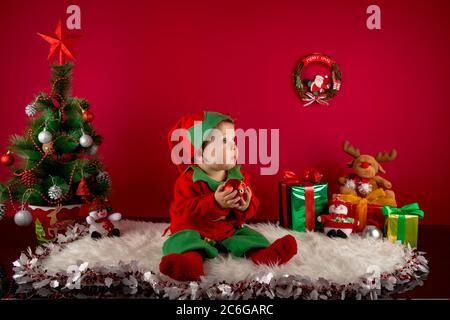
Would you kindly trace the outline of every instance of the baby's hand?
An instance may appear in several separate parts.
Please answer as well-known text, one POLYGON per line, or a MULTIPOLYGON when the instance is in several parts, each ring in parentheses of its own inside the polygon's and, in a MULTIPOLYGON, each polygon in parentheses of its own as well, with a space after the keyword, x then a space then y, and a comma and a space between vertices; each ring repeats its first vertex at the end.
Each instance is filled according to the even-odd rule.
POLYGON ((237 190, 229 189, 224 191, 225 183, 219 185, 214 194, 215 199, 219 205, 223 208, 236 208, 239 203, 239 201, 242 199, 237 195, 238 191, 237 190))

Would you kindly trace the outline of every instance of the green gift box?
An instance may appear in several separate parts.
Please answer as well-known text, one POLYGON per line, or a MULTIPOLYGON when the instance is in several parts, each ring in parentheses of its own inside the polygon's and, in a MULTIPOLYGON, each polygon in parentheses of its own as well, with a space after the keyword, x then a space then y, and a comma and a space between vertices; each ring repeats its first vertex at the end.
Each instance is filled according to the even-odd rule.
POLYGON ((292 229, 296 231, 304 232, 306 231, 323 230, 323 225, 317 222, 317 217, 322 214, 328 212, 328 183, 319 183, 312 185, 299 185, 291 186, 290 201, 290 214, 292 229))
POLYGON ((418 231, 419 218, 424 218, 424 213, 419 207, 417 203, 412 203, 399 208, 395 208, 390 206, 384 206, 382 209, 383 214, 387 216, 385 230, 386 237, 394 241, 400 241, 405 245, 409 243, 412 248, 417 247, 418 231))
POLYGON ((319 230, 323 230, 323 225, 317 222, 317 217, 322 214, 328 212, 328 184, 324 182, 320 182, 322 175, 317 171, 313 169, 306 169, 302 178, 298 177, 294 172, 285 170, 283 178, 279 183, 280 224, 281 226, 301 232, 319 230))

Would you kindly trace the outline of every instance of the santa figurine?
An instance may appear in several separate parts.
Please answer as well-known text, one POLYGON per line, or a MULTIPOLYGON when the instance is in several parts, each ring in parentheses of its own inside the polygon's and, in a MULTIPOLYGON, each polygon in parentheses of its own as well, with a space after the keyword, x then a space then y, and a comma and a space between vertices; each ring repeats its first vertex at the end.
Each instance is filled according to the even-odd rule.
POLYGON ((121 213, 115 213, 109 214, 108 209, 102 209, 100 210, 95 210, 90 212, 86 219, 86 220, 89 225, 89 231, 91 235, 91 238, 96 239, 100 239, 103 235, 108 237, 112 236, 119 237, 120 235, 120 230, 114 226, 113 221, 117 221, 121 220, 121 213))
POLYGON ((323 93, 330 88, 330 84, 325 82, 326 79, 328 83, 328 75, 323 76, 321 75, 316 75, 313 81, 309 81, 308 86, 310 90, 310 92, 316 95, 323 93))
POLYGON ((329 207, 329 215, 321 215, 316 219, 320 222, 324 224, 324 232, 327 236, 331 237, 335 237, 346 238, 352 233, 354 226, 354 219, 347 216, 348 212, 348 208, 345 203, 337 199, 334 199, 329 207))

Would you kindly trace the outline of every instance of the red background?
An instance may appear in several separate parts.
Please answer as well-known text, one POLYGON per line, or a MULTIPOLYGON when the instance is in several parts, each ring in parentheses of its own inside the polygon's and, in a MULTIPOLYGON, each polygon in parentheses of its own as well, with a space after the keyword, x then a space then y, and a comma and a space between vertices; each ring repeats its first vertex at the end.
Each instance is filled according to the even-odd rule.
MULTIPOLYGON (((53 32, 58 18, 65 19, 67 5, 78 4, 81 8, 83 38, 75 47, 77 62, 74 74, 74 95, 87 98, 91 102, 96 118, 94 124, 106 140, 99 150, 113 178, 114 192, 112 199, 116 209, 130 217, 167 217, 172 186, 178 172, 171 163, 166 138, 170 126, 183 114, 206 109, 232 113, 241 128, 280 128, 280 167, 300 171, 306 166, 315 166, 327 174, 332 190, 336 190, 336 179, 347 172, 345 164, 350 158, 341 151, 342 141, 347 138, 364 152, 371 153, 398 148, 398 159, 384 166, 387 171, 385 177, 392 181, 400 204, 417 201, 426 212, 425 224, 450 224, 450 216, 447 211, 450 154, 448 144, 450 134, 449 83, 448 79, 449 61, 450 1, 375 1, 381 8, 381 30, 367 30, 366 25, 366 8, 374 1, 153 1, 47 1, 1 0, 0 5, 1 76, 0 81, 0 149, 6 147, 9 135, 22 132, 26 119, 24 108, 38 91, 49 89, 48 46, 35 32, 53 32), (343 89, 328 107, 314 106, 304 109, 293 88, 291 74, 298 59, 309 52, 324 52, 335 58, 343 71, 343 89)), ((277 218, 277 176, 260 176, 258 164, 247 167, 251 174, 255 191, 262 201, 259 219, 277 218)), ((0 167, 0 177, 3 181, 10 175, 9 170, 0 167)))

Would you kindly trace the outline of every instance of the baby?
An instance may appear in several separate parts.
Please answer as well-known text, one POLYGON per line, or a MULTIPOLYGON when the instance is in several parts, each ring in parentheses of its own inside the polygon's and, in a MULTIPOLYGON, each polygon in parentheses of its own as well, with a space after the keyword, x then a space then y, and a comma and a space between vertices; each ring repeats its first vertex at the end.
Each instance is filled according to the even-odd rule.
POLYGON ((297 244, 295 238, 290 235, 284 236, 271 244, 263 235, 247 226, 245 222, 256 214, 260 202, 253 193, 248 176, 237 162, 238 152, 235 142, 234 120, 230 117, 216 112, 203 112, 181 118, 169 134, 169 143, 172 148, 172 159, 174 159, 174 151, 182 147, 184 151, 191 150, 192 157, 184 158, 194 160, 194 164, 187 166, 178 162, 181 173, 175 183, 173 200, 170 207, 171 223, 168 229, 172 233, 163 245, 163 257, 160 264, 160 272, 176 280, 185 281, 199 280, 204 273, 203 266, 204 259, 216 257, 221 252, 229 252, 235 256, 249 258, 256 264, 274 265, 286 263, 297 253, 297 244), (245 186, 243 197, 237 190, 225 187, 225 182, 231 179, 243 180, 245 186), (177 135, 183 139, 173 139, 177 135))

